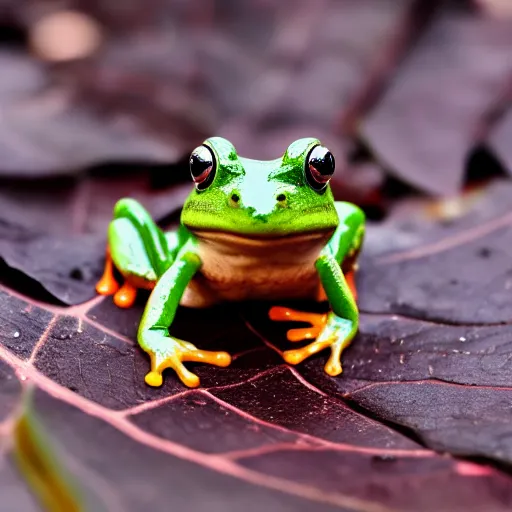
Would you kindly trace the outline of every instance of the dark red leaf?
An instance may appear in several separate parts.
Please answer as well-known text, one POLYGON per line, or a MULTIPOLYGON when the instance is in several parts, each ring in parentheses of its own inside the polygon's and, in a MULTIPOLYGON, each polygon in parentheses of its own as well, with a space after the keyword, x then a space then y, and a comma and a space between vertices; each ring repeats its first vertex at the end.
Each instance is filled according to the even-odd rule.
POLYGON ((36 398, 36 411, 53 438, 68 455, 79 462, 83 471, 75 471, 75 475, 79 477, 84 473, 92 476, 98 492, 109 510, 141 511, 149 509, 158 510, 163 507, 188 508, 199 511, 234 511, 242 509, 254 512, 265 508, 278 511, 309 511, 316 501, 307 499, 309 494, 321 500, 324 511, 353 510, 337 504, 336 497, 322 497, 314 487, 304 487, 301 492, 282 492, 277 489, 282 480, 268 477, 261 473, 248 471, 227 459, 209 457, 201 452, 173 443, 169 443, 134 426, 126 419, 110 421, 111 411, 103 408, 94 408, 95 414, 68 404, 41 391, 36 398))
MULTIPOLYGON (((90 58, 45 68, 19 52, 5 69, 16 66, 18 58, 25 66, 33 84, 28 93, 21 97, 11 89, 4 133, 0 133, 6 159, 2 168, 3 174, 72 174, 98 162, 146 160, 152 162, 174 162, 209 135, 216 134, 231 137, 240 152, 250 157, 276 158, 292 140, 304 136, 317 136, 337 154, 340 165, 345 158, 350 143, 345 137, 379 91, 401 55, 437 3, 423 0, 399 0, 383 3, 378 0, 350 0, 342 3, 323 0, 315 3, 304 1, 292 5, 281 2, 246 2, 242 8, 235 3, 197 9, 179 4, 133 2, 126 20, 113 3, 84 5, 82 9, 93 19, 99 20, 108 36, 99 52, 90 58)), ((41 15, 33 5, 22 5, 18 14, 20 25, 41 15)))
MULTIPOLYGON (((71 304, 81 302, 92 298, 95 294, 94 286, 101 275, 106 242, 105 236, 93 235, 74 237, 69 235, 62 237, 39 236, 30 234, 22 239, 13 242, 8 239, 0 240, 0 254, 7 264, 13 269, 19 270, 42 284, 45 289, 62 302, 71 304)), ((19 229, 14 231, 19 234, 19 229)))
MULTIPOLYGON (((404 20, 415 2, 404 0, 383 3, 377 0, 348 1, 342 2, 328 1, 314 2, 301 2, 291 10, 288 4, 275 2, 273 17, 275 30, 267 52, 260 52, 261 42, 253 39, 247 44, 246 34, 233 24, 230 31, 219 34, 225 44, 238 50, 236 71, 241 71, 240 64, 246 64, 235 80, 226 80, 225 70, 230 68, 234 57, 229 54, 218 55, 217 46, 205 45, 200 53, 200 61, 212 77, 217 95, 213 101, 226 107, 224 118, 218 128, 219 133, 232 138, 241 153, 256 158, 276 158, 291 141, 301 137, 315 135, 336 154, 340 165, 343 161, 347 142, 339 139, 340 124, 348 122, 345 117, 357 117, 361 112, 361 93, 374 86, 390 69, 382 64, 394 43, 405 29, 404 20), (254 55, 259 59, 255 66, 254 55), (239 43, 245 43, 241 51, 239 43)), ((246 21, 253 26, 253 16, 249 16, 246 21)), ((259 8, 258 2, 254 2, 253 9, 257 12, 259 8)))
POLYGON ((115 161, 123 162, 146 161, 167 163, 178 160, 184 148, 158 139, 147 133, 132 119, 125 117, 124 121, 100 114, 84 104, 76 104, 68 91, 51 84, 49 75, 45 73, 42 65, 21 52, 0 51, 0 64, 5 78, 0 89, 0 153, 2 157, 0 172, 1 176, 24 177, 73 175, 94 164, 115 161))
POLYGON ((218 403, 210 394, 199 391, 188 393, 173 400, 169 400, 154 408, 141 408, 139 413, 134 412, 130 417, 131 421, 140 428, 157 436, 206 453, 221 453, 256 449, 284 443, 296 443, 301 441, 300 437, 292 432, 281 430, 272 425, 256 422, 252 417, 243 415, 240 411, 234 411, 231 404, 218 403))
POLYGON ((512 21, 475 15, 468 8, 445 8, 421 39, 398 71, 385 95, 363 123, 362 134, 383 164, 403 180, 433 194, 448 195, 458 192, 463 184, 466 158, 476 142, 482 118, 500 94, 512 71, 509 55, 512 44, 512 21))
POLYGON ((330 449, 302 450, 290 448, 263 454, 257 457, 243 459, 239 462, 249 468, 272 475, 282 475, 306 485, 313 483, 325 493, 336 492, 345 492, 362 500, 369 495, 391 510, 411 510, 422 512, 436 510, 480 512, 482 500, 487 504, 482 506, 498 510, 505 509, 510 498, 506 480, 493 478, 492 471, 467 463, 461 462, 454 468, 447 459, 426 457, 409 457, 367 456, 330 449), (472 471, 481 477, 468 479, 472 471), (317 471, 320 467, 328 469, 327 473, 317 471))
POLYGON ((370 410, 381 418, 412 429, 419 435, 423 442, 437 451, 448 451, 453 454, 491 459, 508 464, 512 462, 512 444, 509 439, 508 430, 512 392, 510 388, 484 388, 450 385, 438 382, 405 382, 397 386, 390 383, 376 384, 347 393, 347 399, 352 400, 360 407, 370 410))
POLYGON ((80 303, 95 297, 94 285, 101 275, 106 244, 106 234, 115 202, 122 197, 130 196, 140 200, 157 220, 166 219, 179 211, 191 187, 189 183, 162 190, 151 190, 148 174, 127 172, 120 175, 89 178, 65 183, 45 182, 26 183, 21 181, 5 183, 4 191, 0 193, 0 207, 4 215, 0 226, 0 257, 11 267, 38 281, 45 289, 62 302, 69 304, 80 303))
MULTIPOLYGON (((323 354, 296 369, 284 365, 266 338, 281 345, 284 326, 277 327, 265 317, 267 306, 243 308, 241 317, 230 307, 199 311, 181 309, 172 331, 206 348, 240 351, 231 368, 195 366, 204 386, 198 390, 187 390, 170 371, 161 389, 148 388, 142 381, 148 366, 147 357, 134 344, 134 330, 141 309, 114 312, 109 299, 100 298, 72 308, 55 308, 17 297, 5 289, 0 310, 7 311, 12 331, 19 323, 19 330, 1 339, 0 358, 14 384, 17 376, 37 388, 33 412, 42 422, 65 467, 81 487, 81 493, 94 510, 139 510, 162 503, 172 488, 173 503, 201 510, 236 510, 241 506, 257 511, 268 505, 273 510, 312 510, 321 505, 322 509, 374 511, 405 510, 433 511, 448 503, 451 510, 507 510, 512 502, 509 478, 489 467, 438 456, 388 425, 401 424, 415 431, 425 443, 460 454, 500 458, 485 440, 494 440, 492 423, 500 420, 499 408, 487 420, 486 436, 468 453, 461 440, 477 429, 454 415, 456 401, 440 400, 445 421, 457 421, 458 442, 450 445, 449 428, 439 429, 433 439, 426 434, 421 419, 431 417, 406 400, 389 398, 372 401, 371 388, 389 387, 399 393, 405 379, 429 379, 429 369, 413 354, 430 343, 422 337, 416 346, 393 342, 399 329, 407 341, 415 337, 402 331, 405 326, 415 333, 422 322, 388 320, 387 332, 380 317, 364 315, 360 334, 345 359, 345 375, 334 379, 326 376, 322 369, 323 354), (402 373, 399 351, 409 350, 402 373), (33 327, 25 329, 27 314, 33 327), (382 358, 374 352, 380 346, 382 358), (395 386, 385 380, 397 379, 395 386), (443 492, 448 484, 453 492, 443 492), (417 418, 411 426, 409 417, 417 418)), ((467 327, 449 335, 438 325, 439 334, 433 336, 447 353, 451 347, 440 337, 451 339, 467 327)), ((480 337, 466 333, 468 350, 475 350, 480 337)), ((485 404, 481 400, 474 400, 472 414, 485 404)), ((19 400, 19 390, 9 400, 19 400)), ((470 393, 474 388, 458 386, 470 393)), ((454 361, 450 367, 462 366, 454 361)))
POLYGON ((436 220, 438 214, 423 209, 410 216, 406 208, 382 226, 370 231, 368 249, 359 278, 360 305, 363 311, 378 313, 395 313, 449 323, 479 324, 509 322, 512 317, 512 302, 510 298, 510 283, 512 278, 510 260, 510 244, 512 215, 510 197, 512 190, 509 185, 498 182, 485 194, 475 194, 466 199, 455 204, 455 208, 468 208, 468 212, 455 221, 436 220))
POLYGON ((383 447, 398 449, 416 449, 416 445, 395 432, 352 411, 343 403, 307 387, 307 383, 301 383, 288 367, 275 370, 264 375, 256 381, 251 381, 233 388, 213 390, 214 395, 255 417, 267 422, 329 441, 360 446, 383 447))
POLYGON ((512 151, 510 142, 512 139, 512 109, 507 112, 504 118, 500 120, 490 136, 489 144, 495 152, 508 173, 512 175, 512 151))

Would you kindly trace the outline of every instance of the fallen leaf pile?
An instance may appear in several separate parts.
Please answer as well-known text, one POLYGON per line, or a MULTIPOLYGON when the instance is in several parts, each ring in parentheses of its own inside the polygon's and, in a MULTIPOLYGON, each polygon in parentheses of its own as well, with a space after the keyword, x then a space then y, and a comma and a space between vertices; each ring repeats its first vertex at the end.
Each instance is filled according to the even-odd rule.
MULTIPOLYGON (((335 0, 220 2, 129 2, 121 10, 116 0, 101 2, 6 2, 0 9, 0 259, 0 496, 4 510, 107 511, 188 510, 199 511, 248 511, 505 512, 512 508, 512 152, 511 78, 512 18, 493 1, 335 0), (230 304, 204 310, 180 309, 171 332, 207 350, 228 350, 235 358, 228 368, 192 365, 203 386, 190 391, 169 370, 160 389, 144 385, 148 356, 136 345, 136 330, 147 295, 142 294, 133 310, 118 310, 109 298, 95 296, 94 285, 102 271, 107 227, 115 200, 128 195, 141 201, 164 228, 174 227, 190 185, 186 163, 188 152, 213 133, 230 138, 244 157, 275 158, 297 137, 316 135, 336 154, 339 171, 333 185, 336 198, 358 202, 368 213, 368 231, 357 277, 361 323, 359 334, 343 358, 344 373, 335 379, 323 373, 324 352, 295 367, 284 364, 279 352, 289 347, 285 334, 290 325, 268 320, 269 304, 230 304), (69 42, 64 53, 48 33, 69 42)), ((323 305, 289 304, 310 311, 323 305)))

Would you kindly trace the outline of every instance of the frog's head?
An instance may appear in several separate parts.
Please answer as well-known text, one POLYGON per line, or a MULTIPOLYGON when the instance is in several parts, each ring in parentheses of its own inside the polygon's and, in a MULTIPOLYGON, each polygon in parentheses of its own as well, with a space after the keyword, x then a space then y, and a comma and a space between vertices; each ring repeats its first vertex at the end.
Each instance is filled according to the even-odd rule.
POLYGON ((334 172, 335 164, 333 155, 314 138, 303 138, 292 143, 281 158, 270 161, 260 161, 239 157, 234 146, 228 141, 217 136, 208 139, 191 153, 190 168, 195 188, 185 203, 182 214, 182 223, 193 231, 214 231, 254 237, 273 237, 309 233, 332 232, 338 224, 338 216, 333 203, 333 197, 328 183, 334 172))

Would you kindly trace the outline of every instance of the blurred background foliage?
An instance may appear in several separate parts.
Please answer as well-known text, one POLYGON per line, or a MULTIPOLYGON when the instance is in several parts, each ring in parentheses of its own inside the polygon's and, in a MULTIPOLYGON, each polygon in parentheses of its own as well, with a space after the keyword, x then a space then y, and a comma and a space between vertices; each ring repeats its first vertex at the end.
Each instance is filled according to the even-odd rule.
MULTIPOLYGON (((187 154, 207 136, 222 135, 232 140, 241 155, 261 159, 278 157, 292 140, 304 136, 317 136, 336 154, 338 170, 333 186, 336 196, 362 204, 371 218, 380 219, 394 196, 413 193, 453 197, 469 182, 508 172, 512 164, 512 112, 510 106, 512 67, 512 3, 507 0, 178 0, 76 0, 3 0, 0 5, 0 174, 7 197, 1 208, 23 225, 31 223, 14 212, 20 204, 76 201, 76 183, 91 175, 107 180, 106 212, 116 197, 163 189, 188 179, 187 154)), ((181 191, 167 212, 164 199, 157 213, 168 214, 184 196, 181 191)), ((88 193, 105 194, 104 180, 99 188, 87 181, 88 193)), ((73 231, 96 231, 83 220, 73 231)), ((94 197, 101 210, 101 197, 94 197)), ((43 231, 53 230, 46 222, 43 231)))

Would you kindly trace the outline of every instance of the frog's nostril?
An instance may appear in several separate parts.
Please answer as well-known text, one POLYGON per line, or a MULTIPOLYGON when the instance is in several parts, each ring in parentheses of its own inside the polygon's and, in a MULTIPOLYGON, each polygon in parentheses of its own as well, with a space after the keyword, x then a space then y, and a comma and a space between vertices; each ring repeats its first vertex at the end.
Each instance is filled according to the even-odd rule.
POLYGON ((232 207, 239 207, 240 203, 240 195, 237 193, 235 192, 231 194, 229 202, 232 207))
POLYGON ((276 196, 276 200, 279 202, 283 202, 286 201, 286 195, 283 193, 281 193, 276 196))

